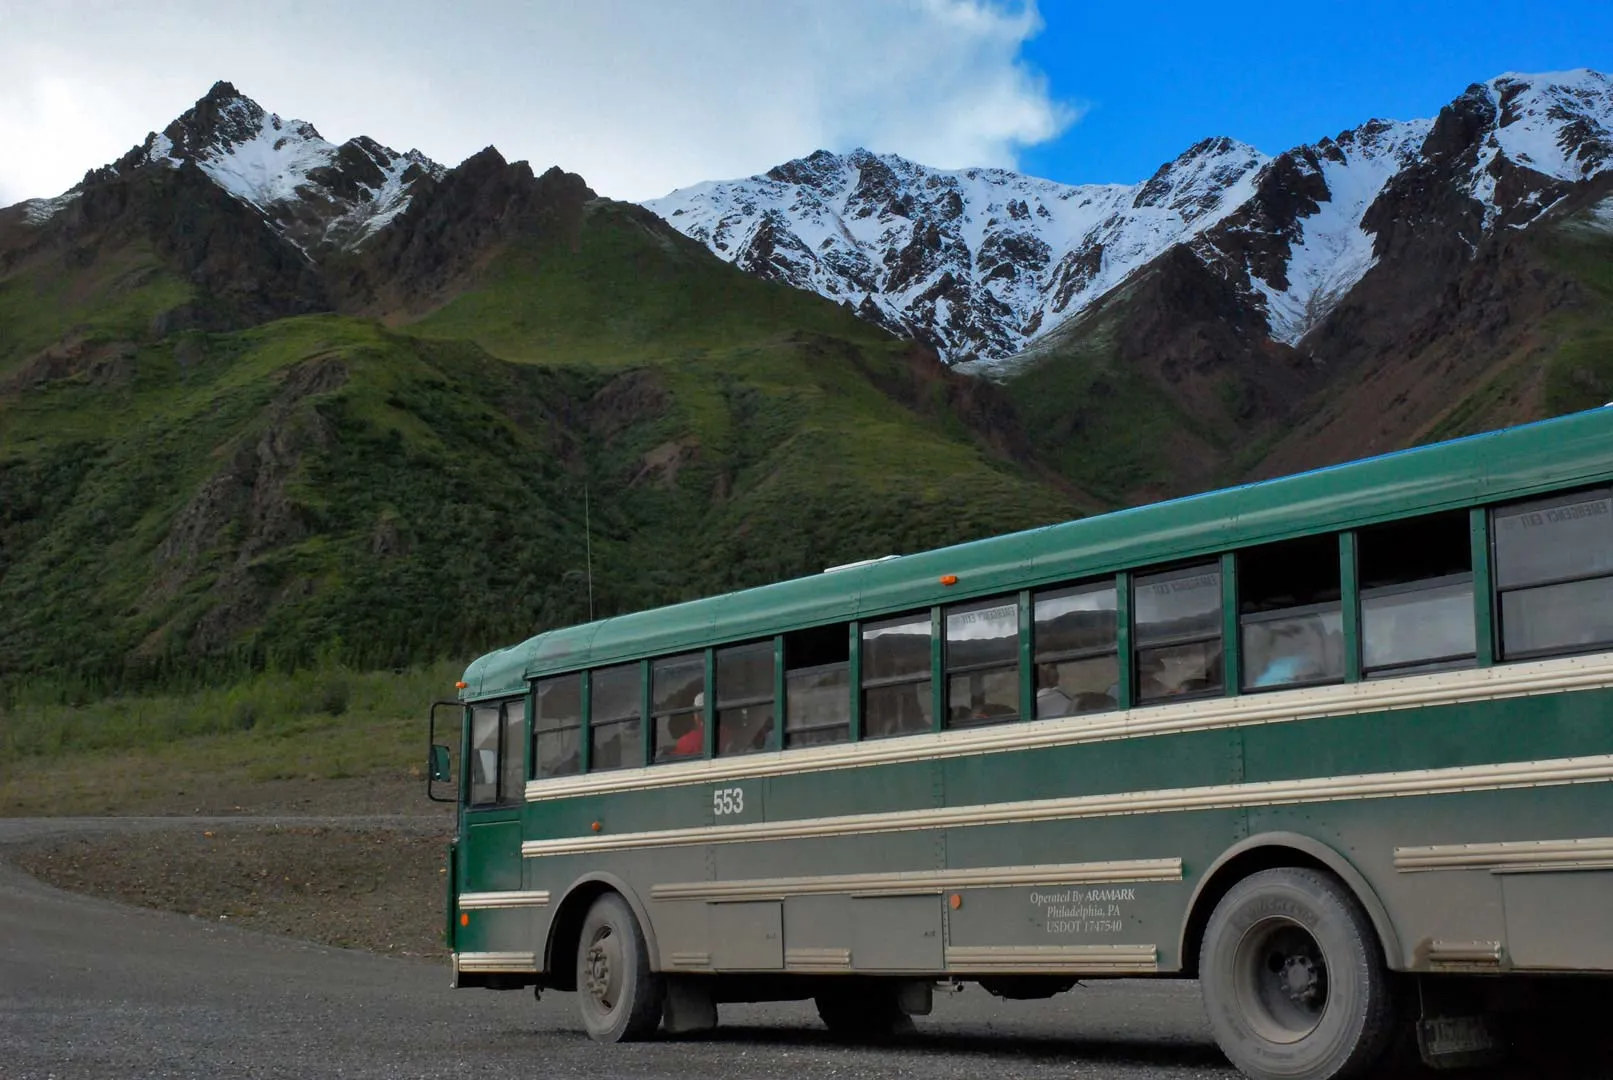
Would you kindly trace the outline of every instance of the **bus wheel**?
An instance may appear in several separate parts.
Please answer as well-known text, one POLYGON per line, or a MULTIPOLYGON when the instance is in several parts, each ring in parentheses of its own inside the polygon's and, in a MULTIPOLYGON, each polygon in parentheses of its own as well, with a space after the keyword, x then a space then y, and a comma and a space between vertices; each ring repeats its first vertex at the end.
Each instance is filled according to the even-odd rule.
POLYGON ((821 992, 814 999, 820 1018, 832 1034, 843 1038, 859 1040, 879 1038, 909 1033, 915 1029, 911 1018, 900 1009, 895 984, 887 987, 878 983, 859 983, 821 992))
POLYGON ((1357 1076, 1369 1071, 1385 1049, 1395 1028, 1389 983, 1376 933, 1354 897, 1334 877, 1311 869, 1279 868, 1253 874, 1234 885, 1216 906, 1207 924, 1200 954, 1200 979, 1208 1018, 1217 1041, 1232 1063, 1253 1080, 1326 1080, 1357 1076))
POLYGON ((577 986, 582 1020, 590 1038, 602 1042, 637 1041, 654 1034, 662 1015, 664 984, 652 971, 644 938, 631 908, 619 894, 607 892, 594 901, 583 922, 577 958, 577 986))

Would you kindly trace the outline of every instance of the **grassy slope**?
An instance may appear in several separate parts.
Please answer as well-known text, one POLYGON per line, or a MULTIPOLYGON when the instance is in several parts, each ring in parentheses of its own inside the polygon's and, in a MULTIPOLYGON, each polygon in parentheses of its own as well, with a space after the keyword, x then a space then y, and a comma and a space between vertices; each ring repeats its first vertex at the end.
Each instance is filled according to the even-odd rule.
POLYGON ((1591 303, 1582 309, 1559 319, 1552 328, 1559 336, 1560 343, 1546 365, 1543 402, 1549 416, 1602 405, 1613 400, 1613 235, 1573 221, 1542 238, 1542 247, 1549 260, 1580 283, 1591 303))
POLYGON ((828 334, 869 348, 893 345, 889 336, 819 297, 739 273, 636 206, 600 201, 587 205, 578 236, 520 242, 501 254, 485 273, 481 282, 409 328, 418 336, 474 341, 506 360, 550 364, 582 364, 612 368, 695 359, 799 333, 828 334))
POLYGON ((1584 301, 1544 321, 1528 347, 1500 358, 1481 381, 1466 389, 1419 441, 1425 443, 1472 434, 1523 421, 1571 413, 1613 401, 1613 236, 1580 218, 1527 234, 1527 240, 1544 263, 1579 284, 1584 301))
MULTIPOLYGON (((1258 474, 1265 455, 1282 440, 1306 439, 1304 422, 1251 438, 1216 438, 1210 417, 1188 415, 1167 390, 1116 359, 1115 336, 1124 318, 1125 294, 1116 303, 1064 330, 1038 361, 1014 376, 1005 386, 1038 453, 1061 474, 1111 502, 1133 501, 1139 493, 1183 493, 1184 444, 1214 457, 1203 481, 1186 486, 1191 489, 1241 481, 1258 474)), ((1613 402, 1613 235, 1580 219, 1528 234, 1527 240, 1544 263, 1578 283, 1585 301, 1532 328, 1511 346, 1485 354, 1483 374, 1469 385, 1447 387, 1440 412, 1416 437, 1416 442, 1432 442, 1613 402)), ((1348 378, 1326 388, 1305 406, 1313 417, 1362 390, 1348 378)), ((1238 414, 1237 402, 1229 390, 1221 402, 1229 416, 1238 414)), ((1437 357, 1415 361, 1427 367, 1450 362, 1437 357)))
MULTIPOLYGON (((985 450, 961 424, 939 408, 896 409, 885 389, 906 383, 910 348, 817 296, 738 273, 634 207, 592 203, 576 242, 532 243, 510 250, 490 268, 484 283, 407 329, 422 337, 466 338, 513 362, 639 374, 665 393, 667 414, 645 417, 594 447, 588 466, 596 523, 595 580, 607 612, 779 579, 850 559, 915 549, 1067 517, 1071 505, 985 450), (650 458, 679 447, 676 484, 656 475, 634 482, 650 458)), ((584 555, 573 543, 571 569, 582 568, 584 555)), ((570 513, 576 519, 581 494, 572 487, 570 513)))
POLYGON ((146 246, 133 244, 93 261, 88 267, 71 267, 64 263, 31 267, 0 281, 0 377, 7 375, 40 350, 60 342, 107 343, 133 343, 151 339, 153 317, 193 298, 193 288, 169 270, 146 246))
POLYGON ((920 548, 1067 517, 1070 505, 985 449, 911 377, 910 351, 830 303, 740 275, 682 240, 645 228, 634 210, 599 207, 574 249, 518 248, 490 269, 487 286, 406 330, 333 315, 287 319, 235 334, 187 333, 132 347, 113 369, 74 372, 0 402, 0 675, 30 686, 43 674, 58 697, 92 698, 119 686, 204 684, 266 667, 284 671, 322 662, 368 668, 473 654, 588 615, 583 487, 591 494, 595 607, 600 615, 771 580, 859 557, 920 548), (916 407, 893 403, 893 387, 916 407))
POLYGON ((1126 319, 1124 300, 1062 332, 1034 363, 1019 372, 1004 386, 1038 455, 1060 474, 1113 505, 1135 501, 1139 493, 1181 493, 1175 450, 1185 435, 1194 442, 1205 438, 1201 424, 1180 409, 1166 390, 1118 358, 1115 336, 1126 319))
POLYGON ((449 695, 460 667, 450 662, 399 673, 330 669, 296 674, 264 673, 224 686, 140 697, 115 697, 83 704, 35 701, 0 708, 0 814, 58 812, 65 806, 78 813, 194 811, 227 812, 236 807, 293 809, 313 784, 331 788, 335 800, 367 813, 388 808, 383 800, 416 799, 423 789, 424 714, 427 701, 449 695))

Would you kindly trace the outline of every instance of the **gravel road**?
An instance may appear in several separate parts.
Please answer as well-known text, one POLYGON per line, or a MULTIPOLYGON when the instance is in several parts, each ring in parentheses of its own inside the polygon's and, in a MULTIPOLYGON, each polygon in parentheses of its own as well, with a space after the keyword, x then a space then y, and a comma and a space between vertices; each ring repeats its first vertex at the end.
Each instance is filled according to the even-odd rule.
MULTIPOLYGON (((1007 1006, 976 989, 939 997, 934 1016, 919 1019, 920 1034, 896 1046, 838 1045, 820 1028, 809 1004, 723 1006, 720 1032, 702 1039, 602 1048, 581 1035, 569 994, 550 994, 536 1004, 529 992, 451 991, 443 964, 387 958, 245 931, 223 924, 121 905, 51 889, 0 862, 0 1077, 13 1080, 101 1078, 294 1077, 389 1078, 541 1075, 545 1077, 923 1077, 929 1080, 1029 1077, 1157 1078, 1234 1077, 1209 1038, 1192 985, 1134 982, 1084 990, 1047 1002, 1007 1006)), ((175 827, 172 819, 106 821, 0 821, 0 845, 74 832, 175 827)))
POLYGON ((125 1078, 380 1078, 493 1076, 695 1078, 921 1077, 925 1080, 1039 1078, 1232 1078, 1237 1075, 1214 1048, 1192 983, 1129 981, 1096 984, 1045 1002, 1002 1003, 976 988, 937 998, 934 1015, 919 1019, 916 1035, 888 1046, 844 1045, 831 1040, 806 1004, 723 1006, 719 1031, 701 1039, 598 1047, 579 1032, 572 995, 554 993, 535 1003, 530 992, 452 991, 442 963, 395 959, 242 930, 224 923, 132 907, 48 888, 3 862, 6 845, 69 832, 175 827, 174 819, 73 822, 0 820, 0 1077, 10 1080, 125 1078))

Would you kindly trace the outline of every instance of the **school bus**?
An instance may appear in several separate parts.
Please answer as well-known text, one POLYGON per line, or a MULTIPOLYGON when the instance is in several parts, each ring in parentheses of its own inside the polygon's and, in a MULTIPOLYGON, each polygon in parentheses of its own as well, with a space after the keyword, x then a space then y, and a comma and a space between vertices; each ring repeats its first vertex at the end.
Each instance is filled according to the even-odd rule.
POLYGON ((1233 1063, 1252 1078, 1360 1076, 1409 1024, 1426 1059, 1452 1065, 1490 1053, 1505 1004, 1605 992, 1613 962, 1613 410, 1608 408, 1216 492, 865 564, 541 634, 472 662, 449 709, 464 768, 450 771, 448 742, 432 750, 432 785, 456 777, 460 824, 450 854, 448 929, 455 985, 576 990, 583 1026, 605 1042, 710 1028, 723 1001, 812 999, 831 1030, 875 1036, 926 1012, 938 982, 972 982, 1003 998, 1044 998, 1081 981, 1120 976, 1199 979, 1213 1033, 1233 1063))

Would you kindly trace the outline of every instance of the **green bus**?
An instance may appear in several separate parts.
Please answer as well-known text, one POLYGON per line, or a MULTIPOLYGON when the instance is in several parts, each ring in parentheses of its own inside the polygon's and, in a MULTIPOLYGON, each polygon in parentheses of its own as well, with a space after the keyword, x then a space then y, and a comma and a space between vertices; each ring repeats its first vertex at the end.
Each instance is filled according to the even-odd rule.
POLYGON ((1083 980, 1118 977, 1198 978, 1213 1031, 1230 1060, 1251 1078, 1360 1076, 1408 1030, 1428 1060, 1455 1065, 1494 1049, 1497 1009, 1604 993, 1613 958, 1613 407, 1212 493, 1092 517, 547 632, 473 662, 447 710, 459 733, 457 770, 433 737, 431 784, 456 783, 460 822, 450 856, 447 932, 456 986, 576 990, 587 1033, 604 1042, 710 1028, 721 1002, 812 999, 829 1029, 876 1036, 927 1012, 936 985, 973 982, 1004 998, 1046 998, 1083 980))

